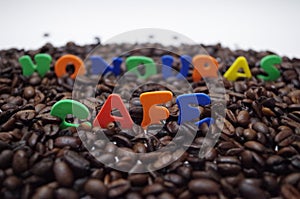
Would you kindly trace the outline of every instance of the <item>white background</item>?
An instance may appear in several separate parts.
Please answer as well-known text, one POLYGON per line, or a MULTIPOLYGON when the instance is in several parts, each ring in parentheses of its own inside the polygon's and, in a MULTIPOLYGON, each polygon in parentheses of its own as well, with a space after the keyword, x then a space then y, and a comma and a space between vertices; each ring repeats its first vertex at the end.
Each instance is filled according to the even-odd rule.
POLYGON ((0 49, 6 49, 12 47, 24 48, 28 49, 37 48, 47 42, 51 42, 55 45, 62 46, 68 41, 74 41, 79 44, 95 42, 95 36, 101 37, 102 42, 118 34, 138 28, 165 28, 180 33, 199 43, 212 44, 219 42, 223 45, 234 49, 238 48, 247 49, 251 48, 257 50, 270 50, 280 55, 284 55, 300 57, 300 0, 253 0, 249 1, 233 0, 208 0, 204 1, 198 0, 186 0, 182 1, 168 0, 153 0, 149 1, 135 0, 108 0, 104 1, 96 0, 0 0, 0 49), (44 37, 43 33, 49 33, 50 37, 44 37))

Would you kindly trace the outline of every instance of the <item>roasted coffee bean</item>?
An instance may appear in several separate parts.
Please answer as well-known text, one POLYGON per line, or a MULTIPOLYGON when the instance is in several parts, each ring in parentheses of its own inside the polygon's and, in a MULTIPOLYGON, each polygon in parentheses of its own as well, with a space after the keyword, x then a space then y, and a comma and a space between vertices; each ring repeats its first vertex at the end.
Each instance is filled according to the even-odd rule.
POLYGON ((285 129, 281 131, 275 136, 275 142, 278 143, 279 146, 283 147, 288 146, 294 141, 295 137, 294 138, 293 133, 291 129, 285 129))
POLYGON ((43 160, 37 162, 36 164, 32 166, 31 171, 33 174, 41 176, 49 175, 49 174, 51 171, 53 164, 53 160, 50 158, 46 158, 42 159, 43 160))
POLYGON ((266 148, 260 143, 255 141, 249 141, 245 143, 244 146, 249 149, 257 152, 262 153, 266 152, 266 148))
POLYGON ((28 99, 32 98, 35 94, 35 89, 31 86, 27 87, 24 89, 24 90, 23 94, 26 99, 28 99))
POLYGON ((3 186, 10 190, 15 190, 20 187, 22 183, 21 179, 17 178, 19 177, 14 176, 10 176, 6 178, 3 182, 3 186))
POLYGON ((72 148, 79 148, 81 144, 81 140, 80 139, 76 137, 66 136, 63 136, 56 138, 54 144, 57 147, 62 148, 66 146, 70 146, 72 148))
POLYGON ((130 185, 129 181, 123 179, 119 179, 112 182, 112 183, 108 185, 108 196, 111 198, 119 197, 119 196, 123 195, 130 189, 130 185))
POLYGON ((25 151, 23 150, 19 150, 15 152, 13 158, 12 165, 13 171, 17 174, 19 174, 27 170, 29 165, 28 164, 28 157, 25 151))
POLYGON ((148 182, 148 175, 144 174, 132 174, 134 175, 130 175, 129 174, 128 179, 134 187, 135 186, 145 186, 148 182))
POLYGON ((165 189, 161 184, 155 183, 150 185, 149 185, 145 187, 142 191, 142 194, 145 195, 149 195, 151 194, 156 195, 162 193, 165 189))
POLYGON ((296 199, 300 198, 300 193, 296 188, 291 185, 287 184, 283 185, 282 184, 281 190, 281 194, 284 199, 296 199))
POLYGON ((33 73, 33 74, 30 79, 29 82, 32 86, 36 86, 36 85, 40 84, 41 80, 41 79, 37 73, 33 73))
POLYGON ((140 195, 138 192, 129 192, 128 195, 127 193, 125 198, 128 199, 142 199, 141 193, 140 195))
POLYGON ((234 127, 228 120, 224 119, 224 125, 222 129, 222 132, 229 136, 233 136, 235 132, 235 128, 234 127))
POLYGON ((237 122, 241 125, 246 127, 250 122, 250 116, 248 112, 248 111, 243 110, 239 112, 237 118, 237 122))
POLYGON ((249 183, 246 181, 242 181, 239 186, 239 190, 242 196, 247 199, 260 198, 262 199, 267 198, 266 194, 264 193, 262 189, 255 185, 256 184, 249 183))
POLYGON ((288 175, 282 180, 283 185, 284 184, 288 183, 286 184, 297 185, 299 182, 300 184, 300 173, 292 173, 288 175))
POLYGON ((183 185, 185 181, 184 180, 180 175, 174 174, 167 174, 164 176, 164 180, 168 182, 170 182, 179 187, 183 185))
POLYGON ((54 174, 56 179, 60 185, 64 186, 68 186, 67 187, 72 185, 74 181, 74 175, 71 169, 65 162, 61 161, 57 161, 54 163, 53 170, 54 174))
POLYGON ((274 195, 277 194, 278 194, 278 190, 279 184, 277 181, 277 179, 276 175, 272 175, 272 174, 265 173, 263 177, 263 187, 267 187, 266 188, 270 193, 274 195))
POLYGON ((252 127, 254 127, 252 128, 258 132, 264 133, 265 134, 269 133, 269 129, 268 128, 264 123, 260 122, 255 122, 257 123, 254 123, 252 127))
POLYGON ((193 179, 195 180, 191 180, 188 185, 189 190, 196 194, 217 194, 220 190, 220 186, 215 182, 211 180, 207 179, 193 179))
POLYGON ((68 150, 64 152, 64 159, 66 160, 68 164, 77 169, 81 170, 85 170, 89 169, 90 165, 90 164, 85 158, 81 156, 76 152, 69 150, 68 150))
POLYGON ((147 151, 145 150, 147 150, 144 144, 139 142, 137 143, 133 146, 133 149, 136 154, 137 153, 146 153, 147 151))
POLYGON ((105 185, 104 185, 102 181, 95 179, 90 179, 85 183, 84 188, 85 192, 95 198, 103 199, 107 198, 107 189, 105 185))
POLYGON ((177 169, 177 173, 186 179, 190 179, 192 174, 192 168, 190 167, 182 166, 178 168, 177 169))
POLYGON ((300 155, 294 155, 291 159, 291 163, 295 168, 299 169, 300 167, 300 155))
POLYGON ((230 109, 226 109, 226 116, 229 121, 235 124, 236 122, 237 124, 237 119, 234 114, 230 109))
POLYGON ((157 196, 159 197, 156 198, 161 199, 176 199, 174 198, 176 197, 171 194, 167 192, 165 192, 163 193, 157 196))
POLYGON ((287 163, 281 156, 275 155, 271 155, 273 156, 268 157, 266 161, 267 164, 270 170, 274 171, 272 172, 281 173, 285 173, 285 172, 287 168, 287 163))
POLYGON ((218 158, 217 157, 217 161, 218 171, 223 175, 234 175, 238 174, 241 170, 240 162, 237 158, 229 156, 222 156, 218 158))
POLYGON ((11 166, 11 162, 13 157, 13 152, 10 150, 3 150, 0 154, 0 169, 5 169, 10 166, 11 166))
POLYGON ((46 185, 44 186, 43 186, 37 189, 35 193, 33 194, 32 199, 53 199, 54 197, 54 192, 53 188, 50 187, 46 185))
POLYGON ((257 136, 256 130, 255 132, 253 129, 247 128, 249 129, 245 129, 243 132, 243 136, 244 136, 246 140, 250 141, 251 140, 255 140, 257 136))
POLYGON ((79 194, 73 190, 72 189, 64 188, 60 188, 56 190, 55 191, 55 198, 60 199, 67 199, 65 198, 72 199, 79 199, 79 194))

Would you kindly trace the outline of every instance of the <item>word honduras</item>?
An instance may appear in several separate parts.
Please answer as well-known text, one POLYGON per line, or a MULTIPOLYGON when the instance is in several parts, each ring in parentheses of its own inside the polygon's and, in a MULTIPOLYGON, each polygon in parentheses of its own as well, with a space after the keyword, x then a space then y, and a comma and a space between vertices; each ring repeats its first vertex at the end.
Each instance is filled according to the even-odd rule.
MULTIPOLYGON (((182 78, 187 77, 191 62, 194 67, 192 77, 194 82, 201 80, 202 77, 209 77, 218 78, 218 63, 216 59, 207 55, 197 55, 192 58, 188 55, 182 55, 180 58, 181 63, 180 76, 178 73, 177 78, 182 78)), ((143 56, 131 56, 126 59, 126 66, 127 70, 136 73, 139 78, 147 78, 158 73, 154 60, 151 58, 143 56), (136 67, 142 64, 145 66, 145 72, 142 76, 136 67)), ((23 76, 30 76, 33 72, 37 71, 40 76, 44 76, 50 69, 50 65, 52 60, 51 56, 47 54, 37 54, 34 58, 36 65, 33 62, 31 58, 27 55, 21 57, 19 61, 23 70, 23 76)), ((74 64, 74 73, 69 77, 74 78, 78 75, 82 75, 86 73, 86 69, 83 62, 79 57, 69 54, 61 56, 56 62, 54 68, 57 78, 67 74, 67 68, 68 64, 74 64)), ((121 66, 123 59, 119 57, 113 58, 112 67, 99 56, 90 56, 91 64, 91 72, 96 75, 105 74, 110 71, 117 76, 121 74, 121 66)), ((230 81, 234 81, 239 78, 251 78, 252 75, 245 57, 239 56, 234 62, 229 69, 225 72, 224 77, 230 81), (244 74, 238 71, 243 68, 244 74)), ((261 60, 260 64, 261 66, 267 74, 267 76, 261 75, 257 75, 257 77, 266 81, 274 81, 280 77, 280 71, 273 65, 282 63, 281 57, 274 55, 268 55, 261 60)), ((169 67, 163 67, 162 70, 163 77, 166 79, 174 75, 171 68, 174 61, 173 57, 169 55, 163 55, 161 59, 162 64, 169 67)))

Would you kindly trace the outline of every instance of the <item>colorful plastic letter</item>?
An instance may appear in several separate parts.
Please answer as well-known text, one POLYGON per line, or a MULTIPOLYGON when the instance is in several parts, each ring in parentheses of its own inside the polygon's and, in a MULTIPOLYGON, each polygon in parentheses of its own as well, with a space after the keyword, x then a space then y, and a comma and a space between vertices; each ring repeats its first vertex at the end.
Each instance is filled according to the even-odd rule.
POLYGON ((55 72, 58 78, 59 77, 60 77, 66 74, 68 74, 67 73, 66 69, 68 64, 73 64, 74 66, 74 72, 70 77, 73 79, 75 79, 77 75, 81 75, 85 74, 86 70, 83 62, 80 58, 74 55, 68 54, 61 57, 56 61, 55 68, 55 72))
MULTIPOLYGON (((176 100, 177 105, 178 103, 179 111, 178 123, 179 125, 181 124, 188 121, 192 121, 195 119, 199 118, 201 113, 200 112, 198 108, 199 107, 194 107, 190 105, 194 104, 204 106, 210 104, 211 101, 209 96, 205 94, 201 93, 194 93, 192 94, 187 94, 179 95, 176 100)), ((205 123, 209 124, 213 121, 212 118, 205 118, 195 123, 195 125, 199 126, 203 123, 205 123)))
POLYGON ((102 57, 98 56, 91 56, 90 59, 92 63, 91 68, 92 75, 93 74, 97 75, 99 74, 103 75, 110 71, 112 71, 116 76, 120 75, 121 71, 122 58, 118 57, 114 57, 112 62, 112 66, 109 66, 109 65, 102 57))
POLYGON ((101 126, 102 128, 106 128, 109 123, 114 121, 120 123, 121 128, 128 129, 132 128, 133 124, 133 122, 128 111, 127 110, 120 96, 116 94, 110 94, 99 112, 93 122, 93 126, 101 126), (115 108, 118 109, 123 117, 121 117, 111 115, 111 111, 115 108))
POLYGON ((166 119, 169 117, 169 112, 167 108, 160 106, 156 106, 156 104, 166 103, 167 102, 171 100, 172 100, 172 92, 168 91, 155 91, 151 92, 146 92, 141 94, 140 96, 140 100, 143 107, 143 120, 141 125, 143 128, 147 128, 150 124, 160 123, 161 120, 166 119))
MULTIPOLYGON (((166 79, 172 76, 173 76, 172 71, 172 65, 174 60, 172 56, 170 55, 165 55, 161 57, 162 64, 165 66, 169 66, 168 67, 164 67, 162 68, 162 72, 164 79, 166 79)), ((184 55, 180 56, 181 65, 180 74, 178 74, 175 76, 179 79, 181 79, 187 76, 188 75, 189 67, 191 63, 192 58, 188 55, 184 55)))
POLYGON ((50 114, 57 117, 59 117, 62 121, 61 125, 59 126, 63 129, 69 127, 77 127, 80 125, 66 122, 65 119, 67 115, 67 114, 71 114, 79 119, 86 119, 89 115, 89 111, 87 107, 81 103, 73 100, 68 99, 64 99, 57 102, 53 105, 50 114))
POLYGON ((280 76, 280 71, 273 65, 277 64, 281 64, 282 62, 282 58, 276 55, 268 55, 263 58, 262 59, 260 63, 261 66, 265 71, 268 75, 269 76, 262 75, 258 75, 257 77, 266 81, 273 81, 277 80, 280 76))
POLYGON ((200 81, 202 77, 212 77, 217 78, 218 76, 218 63, 216 59, 210 56, 206 55, 196 55, 193 59, 194 71, 193 69, 192 77, 194 82, 200 81))
POLYGON ((35 65, 30 57, 31 56, 25 55, 19 58, 19 62, 21 65, 23 71, 23 75, 25 76, 29 76, 33 74, 35 70, 36 71, 37 71, 40 76, 42 77, 50 70, 50 66, 52 59, 52 58, 49 54, 45 54, 39 53, 34 56, 34 60, 36 63, 36 65, 35 65))
POLYGON ((245 57, 243 56, 239 56, 230 67, 225 73, 224 76, 227 80, 234 81, 239 78, 251 78, 252 76, 251 72, 249 68, 248 63, 245 57), (241 67, 244 71, 244 73, 238 72, 241 67))
POLYGON ((147 57, 143 56, 131 56, 126 59, 126 64, 127 70, 133 72, 138 75, 139 79, 140 78, 146 79, 151 76, 157 74, 157 71, 156 66, 152 58, 147 57), (138 66, 142 64, 144 64, 145 70, 144 76, 143 74, 142 76, 138 70, 138 66))

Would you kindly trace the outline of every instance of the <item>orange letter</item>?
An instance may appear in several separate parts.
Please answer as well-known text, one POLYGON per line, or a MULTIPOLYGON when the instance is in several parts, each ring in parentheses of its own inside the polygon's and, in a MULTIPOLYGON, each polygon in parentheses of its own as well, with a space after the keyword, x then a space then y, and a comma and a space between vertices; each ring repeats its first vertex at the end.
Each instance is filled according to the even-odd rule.
POLYGON ((196 55, 193 59, 194 70, 193 71, 192 77, 194 82, 200 81, 202 77, 213 77, 217 78, 218 76, 218 72, 217 74, 218 68, 218 63, 216 59, 210 56, 206 55, 196 55))
POLYGON ((167 108, 161 106, 157 106, 154 104, 159 104, 167 102, 171 100, 173 95, 170 91, 155 91, 151 92, 141 93, 140 98, 141 103, 143 106, 143 120, 141 125, 143 128, 147 128, 147 126, 148 126, 155 123, 160 123, 160 120, 165 119, 169 117, 169 112, 167 108))
POLYGON ((66 68, 68 64, 73 64, 75 68, 75 69, 74 73, 70 76, 72 79, 75 79, 77 74, 81 75, 86 73, 85 67, 83 62, 79 57, 69 54, 68 54, 61 57, 56 61, 55 68, 55 72, 58 78, 66 74, 67 73, 66 68))

